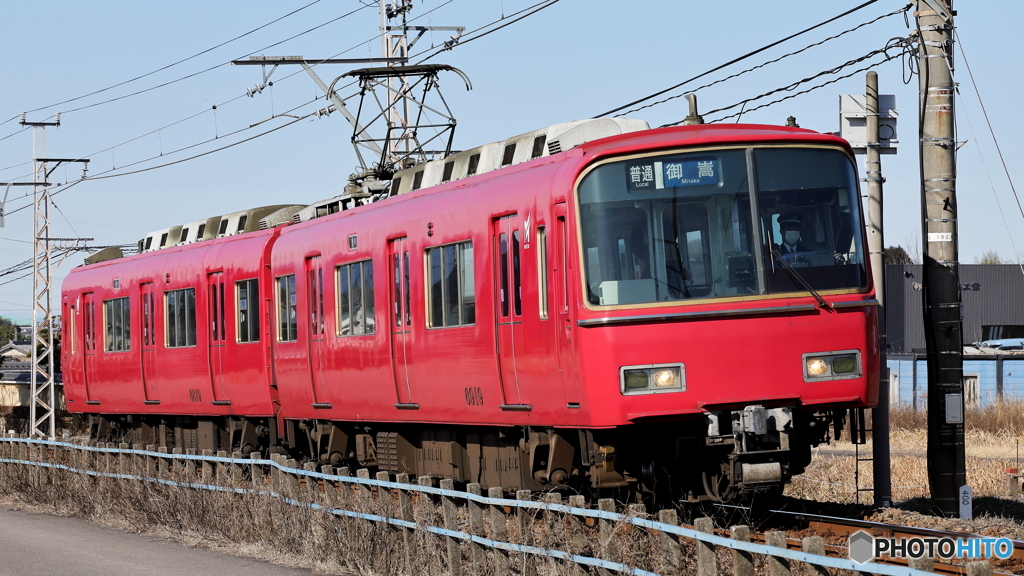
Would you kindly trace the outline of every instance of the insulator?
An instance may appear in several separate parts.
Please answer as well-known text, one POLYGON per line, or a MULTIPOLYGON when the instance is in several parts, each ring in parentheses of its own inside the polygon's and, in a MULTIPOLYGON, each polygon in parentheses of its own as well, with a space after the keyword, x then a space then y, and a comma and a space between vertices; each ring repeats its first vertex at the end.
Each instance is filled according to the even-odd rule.
POLYGON ((59 112, 55 114, 55 122, 58 127, 60 124, 60 119, 61 113, 59 112))
POLYGON ((26 122, 26 114, 27 113, 23 112, 19 114, 19 123, 21 124, 25 124, 26 122))

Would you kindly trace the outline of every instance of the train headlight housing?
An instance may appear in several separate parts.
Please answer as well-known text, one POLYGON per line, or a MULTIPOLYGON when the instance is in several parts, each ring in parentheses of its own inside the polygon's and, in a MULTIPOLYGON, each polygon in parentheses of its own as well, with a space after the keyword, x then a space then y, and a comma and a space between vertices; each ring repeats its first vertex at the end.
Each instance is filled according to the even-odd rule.
POLYGON ((663 364, 659 365, 628 366, 620 368, 620 382, 621 392, 625 395, 648 394, 668 392, 677 392, 685 390, 685 373, 683 364, 663 364))
POLYGON ((840 351, 803 354, 803 368, 804 380, 808 382, 860 378, 863 373, 860 350, 840 351))

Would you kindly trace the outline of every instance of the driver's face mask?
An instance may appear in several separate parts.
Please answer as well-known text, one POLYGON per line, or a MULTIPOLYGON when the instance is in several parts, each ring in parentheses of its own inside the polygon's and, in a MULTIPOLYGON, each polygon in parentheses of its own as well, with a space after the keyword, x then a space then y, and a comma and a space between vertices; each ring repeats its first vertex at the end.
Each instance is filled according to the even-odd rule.
POLYGON ((784 232, 783 236, 785 243, 791 245, 795 245, 799 240, 801 235, 800 231, 795 231, 791 230, 784 232))

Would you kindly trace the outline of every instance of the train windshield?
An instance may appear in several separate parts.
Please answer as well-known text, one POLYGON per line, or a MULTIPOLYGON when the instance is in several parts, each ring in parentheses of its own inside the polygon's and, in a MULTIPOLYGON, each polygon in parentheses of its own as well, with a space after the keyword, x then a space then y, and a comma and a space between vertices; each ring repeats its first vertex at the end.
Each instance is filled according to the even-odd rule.
POLYGON ((640 157, 603 164, 585 175, 578 190, 587 298, 591 305, 623 305, 801 292, 809 285, 816 290, 855 290, 867 287, 856 174, 850 159, 842 150, 828 148, 766 147, 747 149, 729 149, 640 157))

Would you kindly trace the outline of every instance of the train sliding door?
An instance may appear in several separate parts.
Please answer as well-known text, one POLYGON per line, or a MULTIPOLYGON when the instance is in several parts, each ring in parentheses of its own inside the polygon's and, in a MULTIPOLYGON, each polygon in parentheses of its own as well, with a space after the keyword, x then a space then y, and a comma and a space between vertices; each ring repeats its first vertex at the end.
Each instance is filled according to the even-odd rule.
POLYGON ((140 284, 140 295, 142 314, 142 343, 141 354, 144 400, 144 404, 159 404, 156 389, 156 352, 155 309, 154 305, 155 301, 154 287, 152 282, 140 284))
POLYGON ((83 352, 84 368, 83 373, 84 377, 86 404, 100 404, 93 398, 92 383, 96 379, 97 359, 97 335, 95 297, 94 293, 84 293, 82 297, 83 337, 84 341, 83 352))
POLYGON ((525 402, 519 380, 518 362, 523 356, 524 345, 521 279, 522 222, 517 214, 496 219, 493 225, 494 251, 495 300, 497 304, 496 333, 498 364, 504 400, 502 408, 508 410, 527 410, 531 407, 525 402))
POLYGON ((326 326, 324 317, 323 273, 322 260, 321 256, 314 256, 306 259, 306 278, 308 355, 313 393, 313 408, 329 408, 333 406, 328 402, 326 391, 324 387, 324 360, 325 332, 326 326))
POLYGON ((210 331, 209 340, 209 357, 212 391, 214 398, 211 404, 218 405, 229 405, 230 401, 226 399, 226 395, 224 387, 224 368, 226 339, 225 310, 225 289, 224 274, 220 272, 209 273, 207 286, 208 294, 209 324, 210 331))
POLYGON ((414 401, 411 391, 410 370, 410 353, 412 345, 413 332, 412 313, 410 309, 411 300, 410 287, 410 261, 406 237, 393 240, 389 243, 388 262, 389 266, 391 300, 389 308, 390 312, 391 354, 397 399, 396 407, 402 409, 415 409, 419 406, 414 401))

